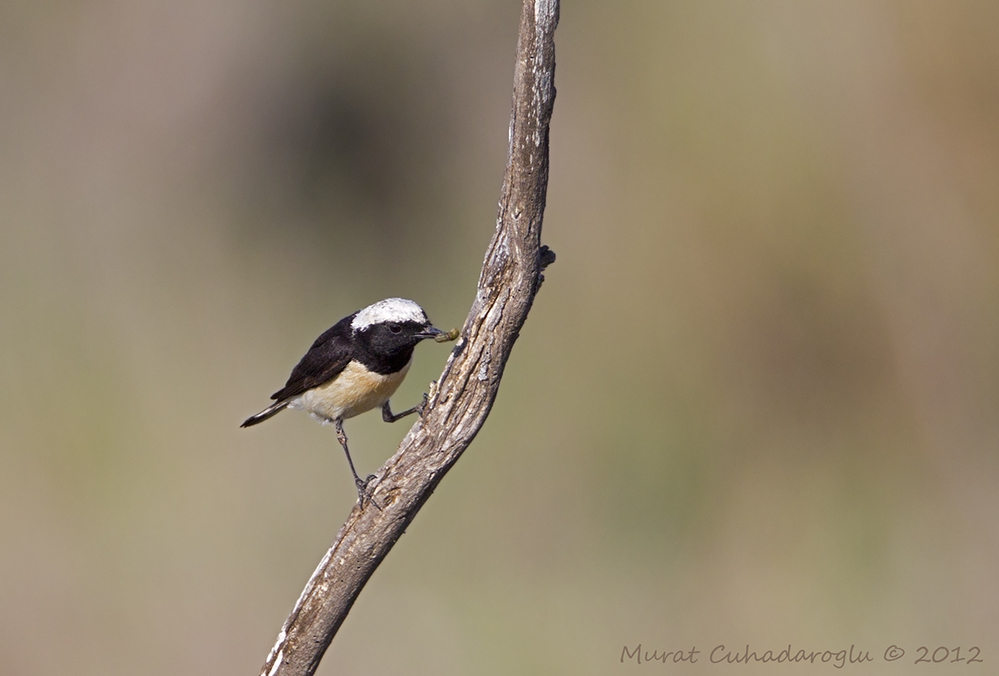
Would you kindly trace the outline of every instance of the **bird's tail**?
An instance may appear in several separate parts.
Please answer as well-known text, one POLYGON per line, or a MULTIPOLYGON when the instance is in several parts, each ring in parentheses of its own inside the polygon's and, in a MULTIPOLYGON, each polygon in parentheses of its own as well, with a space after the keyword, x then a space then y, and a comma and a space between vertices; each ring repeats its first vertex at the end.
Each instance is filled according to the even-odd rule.
POLYGON ((243 428, 257 424, 266 420, 278 413, 288 406, 290 402, 286 400, 273 404, 257 414, 252 416, 242 423, 240 427, 243 428))

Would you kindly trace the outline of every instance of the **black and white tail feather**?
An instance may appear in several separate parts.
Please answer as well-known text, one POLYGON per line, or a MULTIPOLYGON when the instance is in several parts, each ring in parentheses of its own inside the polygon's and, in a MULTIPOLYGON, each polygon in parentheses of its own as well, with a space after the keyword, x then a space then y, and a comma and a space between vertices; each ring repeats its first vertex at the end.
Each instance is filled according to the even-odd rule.
POLYGON ((262 422, 270 418, 283 410, 289 405, 290 401, 281 401, 273 404, 257 414, 250 417, 239 426, 242 428, 248 427, 262 422))

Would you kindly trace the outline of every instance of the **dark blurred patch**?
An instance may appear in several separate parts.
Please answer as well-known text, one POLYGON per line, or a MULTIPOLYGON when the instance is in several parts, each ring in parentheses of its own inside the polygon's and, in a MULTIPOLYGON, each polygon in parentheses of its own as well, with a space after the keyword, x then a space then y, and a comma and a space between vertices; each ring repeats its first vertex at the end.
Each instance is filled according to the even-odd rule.
POLYGON ((413 101, 413 82, 419 75, 405 70, 396 53, 390 59, 381 59, 383 68, 372 68, 371 59, 362 57, 357 65, 363 65, 367 71, 326 72, 308 80, 292 91, 290 105, 281 116, 266 121, 272 125, 266 141, 274 145, 272 152, 285 155, 285 166, 290 165, 299 180, 290 186, 303 207, 322 208, 329 196, 375 212, 390 210, 394 204, 404 201, 419 188, 421 174, 417 172, 416 158, 435 154, 433 145, 425 142, 432 125, 428 119, 420 119, 419 111, 428 107, 426 101, 413 101))
POLYGON ((320 58, 302 59, 299 71, 281 74, 282 81, 268 84, 251 122, 252 167, 246 167, 241 192, 255 214, 249 227, 269 229, 280 218, 281 230, 299 229, 300 241, 341 248, 348 241, 360 256, 367 249, 382 260, 405 256, 419 240, 420 220, 447 207, 446 177, 453 153, 450 89, 444 73, 447 64, 430 46, 385 35, 372 39, 360 39, 320 58))

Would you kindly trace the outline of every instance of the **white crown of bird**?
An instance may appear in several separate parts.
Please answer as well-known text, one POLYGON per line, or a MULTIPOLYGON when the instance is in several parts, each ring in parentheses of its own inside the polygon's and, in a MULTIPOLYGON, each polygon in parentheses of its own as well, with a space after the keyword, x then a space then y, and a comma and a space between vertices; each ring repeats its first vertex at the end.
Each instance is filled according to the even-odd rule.
POLYGON ((405 322, 409 321, 424 324, 428 321, 424 311, 415 301, 399 298, 389 298, 377 302, 357 312, 351 323, 351 328, 355 331, 359 331, 378 323, 387 322, 405 322))

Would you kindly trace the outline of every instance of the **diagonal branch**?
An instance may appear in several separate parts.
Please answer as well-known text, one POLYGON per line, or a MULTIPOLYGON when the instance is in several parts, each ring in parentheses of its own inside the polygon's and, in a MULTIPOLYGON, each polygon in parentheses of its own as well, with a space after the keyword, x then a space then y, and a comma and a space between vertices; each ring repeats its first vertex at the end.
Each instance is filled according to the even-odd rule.
POLYGON ((474 302, 437 386, 432 386, 425 413, 409 432, 396 452, 383 466, 372 483, 374 499, 382 509, 356 505, 305 588, 261 671, 266 676, 312 675, 362 588, 435 488, 480 430, 496 397, 504 367, 543 279, 542 270, 555 259, 553 252, 539 244, 548 178, 549 125, 554 99, 554 35, 559 13, 559 0, 524 0, 519 34, 510 130, 510 147, 498 211, 496 231, 487 251, 474 302))

